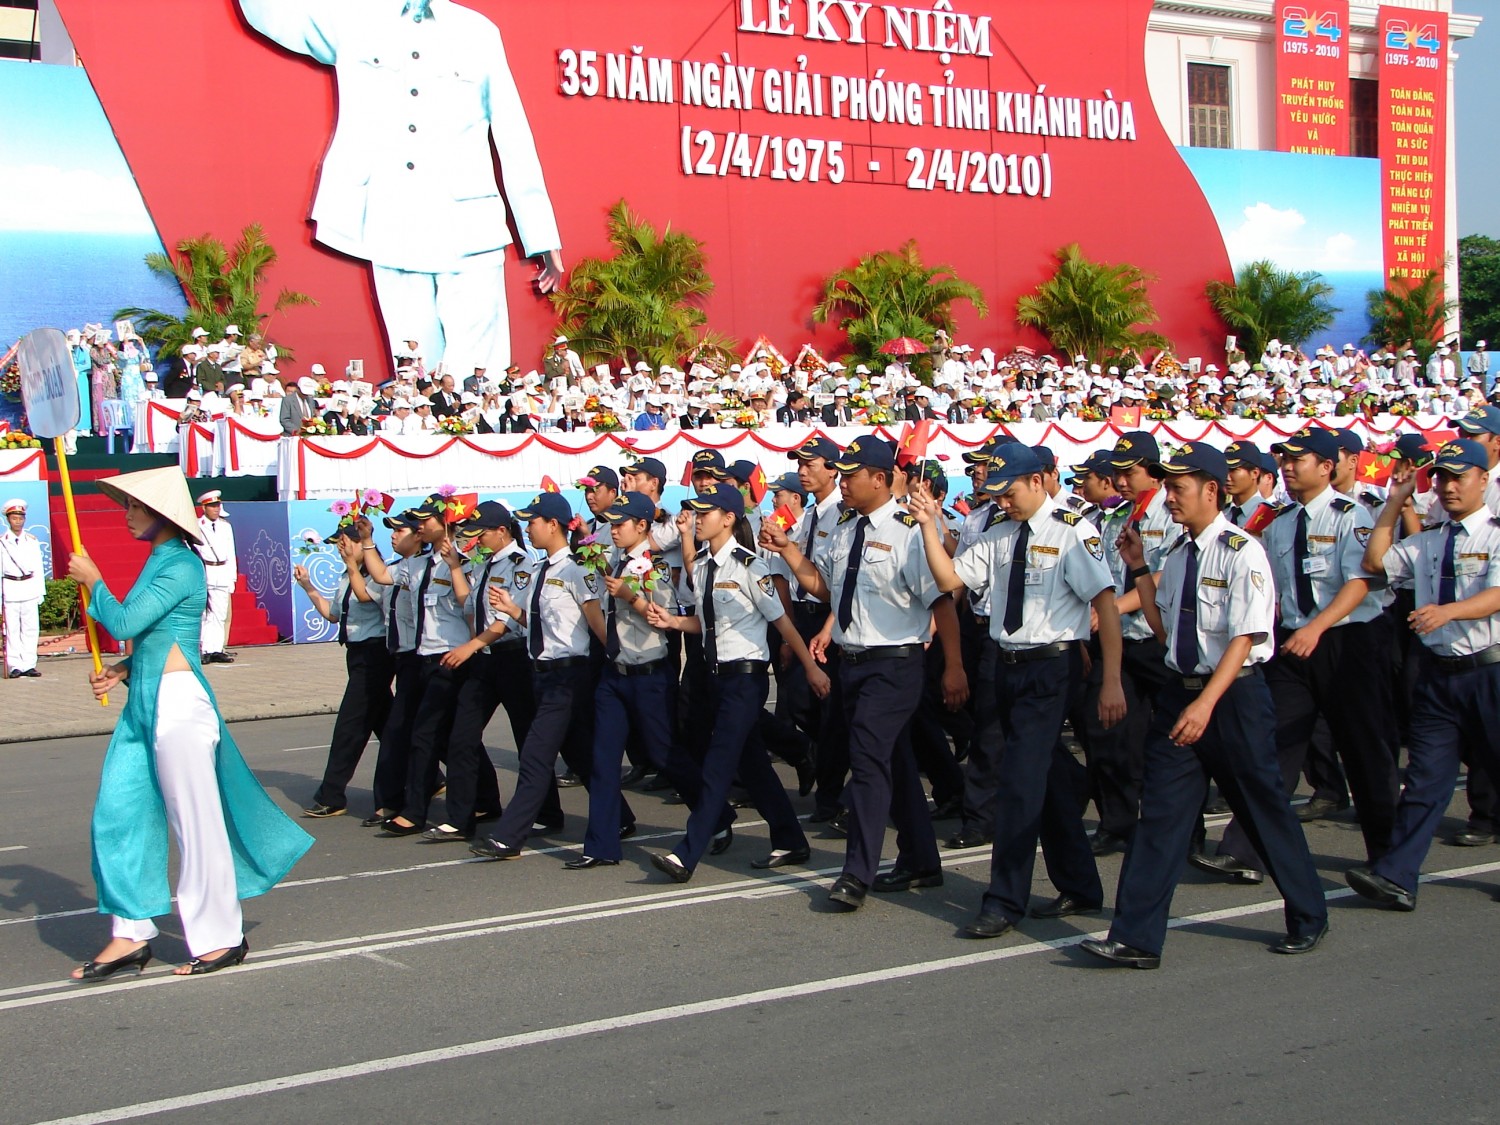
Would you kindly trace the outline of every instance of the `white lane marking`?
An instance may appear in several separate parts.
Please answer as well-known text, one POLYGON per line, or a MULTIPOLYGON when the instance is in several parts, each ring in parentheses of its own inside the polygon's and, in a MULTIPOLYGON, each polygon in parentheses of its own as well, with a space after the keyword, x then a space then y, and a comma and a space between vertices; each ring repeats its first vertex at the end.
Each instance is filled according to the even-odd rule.
POLYGON ((380 954, 371 952, 363 952, 359 955, 365 959, 381 964, 385 966, 399 969, 409 971, 410 967, 403 963, 392 958, 386 957, 380 954))
MULTIPOLYGON (((964 955, 902 965, 610 1017, 312 1071, 46 1121, 34 1125, 101 1125, 256 1096, 456 1060, 489 1055, 532 1045, 547 1044, 782 1001, 898 981, 1064 949, 1108 931, 1099 931, 964 955)), ((1282 908, 1280 899, 1171 919, 1168 927, 1174 929, 1265 913, 1282 908)), ((1453 879, 1500 869, 1500 862, 1424 875, 1423 882, 1453 879)), ((1346 889, 1328 893, 1329 900, 1351 897, 1354 891, 1346 889)))
POLYGON ((0 847, 0 852, 11 852, 23 850, 28 850, 28 846, 24 845, 14 845, 10 846, 0 847))

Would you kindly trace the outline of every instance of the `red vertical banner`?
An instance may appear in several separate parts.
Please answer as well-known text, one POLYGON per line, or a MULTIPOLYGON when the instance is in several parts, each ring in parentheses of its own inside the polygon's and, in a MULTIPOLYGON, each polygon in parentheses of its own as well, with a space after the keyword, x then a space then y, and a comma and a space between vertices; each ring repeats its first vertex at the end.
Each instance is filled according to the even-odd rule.
POLYGON ((1446 244, 1446 155, 1447 149, 1449 28, 1447 13, 1383 5, 1379 10, 1380 141, 1384 206, 1384 264, 1387 281, 1398 278, 1419 279, 1431 271, 1442 270, 1446 244))
POLYGON ((1277 57, 1276 70, 1276 147, 1279 152, 1347 156, 1350 150, 1350 84, 1348 54, 1349 6, 1347 0, 1276 0, 1275 17, 1277 57))

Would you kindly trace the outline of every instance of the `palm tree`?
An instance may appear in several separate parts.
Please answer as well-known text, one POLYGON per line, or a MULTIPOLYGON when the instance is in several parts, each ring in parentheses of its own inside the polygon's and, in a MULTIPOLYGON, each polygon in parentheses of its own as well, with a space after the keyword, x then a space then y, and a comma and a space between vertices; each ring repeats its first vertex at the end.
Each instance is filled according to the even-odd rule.
POLYGON ((880 346, 897 337, 910 337, 931 345, 939 328, 951 333, 955 326, 951 307, 961 299, 970 302, 981 318, 989 314, 981 289, 957 276, 950 265, 925 266, 916 240, 909 240, 896 251, 882 251, 862 257, 855 266, 835 272, 825 283, 823 298, 813 307, 812 319, 820 323, 839 318, 838 325, 847 334, 851 362, 881 363, 880 346))
POLYGON ((1394 278, 1386 289, 1369 291, 1367 309, 1370 322, 1370 340, 1381 345, 1388 344, 1411 348, 1417 352, 1421 364, 1425 365, 1443 336, 1446 323, 1458 306, 1458 301, 1448 299, 1442 270, 1433 270, 1418 279, 1394 278))
MULTIPOLYGON (((318 302, 309 295, 283 287, 268 314, 259 312, 266 271, 277 261, 277 253, 266 239, 260 223, 246 225, 232 250, 210 235, 181 240, 176 247, 176 258, 166 253, 147 253, 144 263, 154 272, 178 282, 190 307, 182 318, 162 311, 135 307, 119 310, 114 319, 132 319, 139 335, 163 355, 175 355, 183 345, 192 342, 192 329, 202 327, 213 341, 222 338, 226 325, 239 324, 244 339, 257 332, 269 341, 269 323, 273 315, 298 306, 315 306, 318 302)), ((292 352, 278 343, 278 352, 292 359, 292 352)))
POLYGON ((617 253, 611 258, 584 258, 572 270, 567 285, 550 297, 560 318, 560 328, 589 364, 636 358, 655 366, 680 362, 689 355, 700 359, 715 352, 727 353, 732 343, 728 337, 705 330, 707 316, 698 304, 715 290, 701 241, 668 225, 661 232, 630 210, 623 198, 608 211, 609 241, 617 253))
POLYGON ((1155 322, 1157 314, 1147 292, 1147 285, 1156 278, 1130 263, 1110 264, 1092 261, 1084 256, 1077 242, 1061 248, 1056 254, 1059 264, 1055 275, 1017 303, 1017 319, 1020 324, 1038 329, 1057 347, 1072 355, 1083 355, 1098 363, 1117 353, 1169 346, 1167 339, 1159 333, 1140 326, 1155 322))
POLYGON ((1260 260, 1241 267, 1232 283, 1213 281, 1206 286, 1206 294, 1223 321, 1237 334, 1241 348, 1249 355, 1261 355, 1268 340, 1277 339, 1289 344, 1299 345, 1330 326, 1339 310, 1326 300, 1334 291, 1317 272, 1297 273, 1280 269, 1270 260, 1260 260))

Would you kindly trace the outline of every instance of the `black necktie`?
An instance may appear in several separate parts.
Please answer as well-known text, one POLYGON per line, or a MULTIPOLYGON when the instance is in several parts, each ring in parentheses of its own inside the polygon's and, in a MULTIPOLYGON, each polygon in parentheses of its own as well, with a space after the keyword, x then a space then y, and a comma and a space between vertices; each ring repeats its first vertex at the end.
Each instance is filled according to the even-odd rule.
POLYGON ((492 556, 483 569, 477 589, 475 630, 476 636, 482 635, 487 627, 487 586, 492 569, 499 556, 492 556))
POLYGON ((338 630, 338 642, 342 645, 348 645, 348 618, 352 589, 350 585, 345 591, 341 600, 338 630))
POLYGON ((387 624, 387 648, 393 654, 399 652, 399 629, 397 619, 398 600, 400 591, 399 586, 392 586, 390 592, 390 606, 387 624))
POLYGON ((542 589, 550 564, 550 558, 543 562, 534 578, 534 585, 528 622, 528 651, 533 659, 540 658, 543 651, 544 641, 541 622, 541 597, 542 589))
POLYGON ((1174 653, 1180 672, 1187 677, 1196 675, 1199 658, 1199 649, 1196 630, 1198 573, 1198 557, 1199 549, 1195 541, 1190 541, 1187 546, 1187 553, 1182 586, 1179 597, 1177 632, 1174 643, 1174 653))
POLYGON ((715 560, 710 557, 706 562, 705 569, 702 601, 703 607, 703 629, 705 661, 710 670, 714 669, 718 661, 715 610, 713 599, 714 581, 718 568, 715 560))
POLYGON ((1016 632, 1022 627, 1025 579, 1030 533, 1029 522, 1022 522, 1015 540, 1014 551, 1010 566, 1004 628, 1008 635, 1016 632))
POLYGON ((839 601, 837 620, 840 628, 846 632, 852 628, 854 595, 864 547, 865 533, 871 522, 867 516, 861 516, 858 520, 847 564, 839 601))
POLYGON ((415 646, 419 649, 422 642, 426 614, 425 597, 431 583, 436 560, 436 556, 429 556, 422 578, 417 591, 416 626, 415 646))
MULTIPOLYGON (((616 598, 611 594, 607 620, 606 643, 606 655, 608 659, 615 660, 619 658, 620 652, 620 645, 616 615, 616 598)), ((624 571, 628 556, 622 556, 613 573, 613 577, 617 579, 621 577, 624 571)))
MULTIPOLYGON (((819 520, 819 512, 816 504, 811 510, 806 537, 802 547, 802 553, 811 562, 819 520)), ((804 597, 805 592, 801 584, 794 582, 796 598, 801 601, 804 597)))
POLYGON ((1237 526, 1243 526, 1243 520, 1244 510, 1242 506, 1238 505, 1232 505, 1230 511, 1230 520, 1237 526))
POLYGON ((1308 547, 1309 516, 1304 508, 1299 511, 1294 539, 1293 552, 1295 592, 1299 611, 1304 615, 1311 615, 1316 609, 1316 603, 1311 575, 1307 573, 1306 562, 1309 557, 1308 547))
POLYGON ((1439 573, 1437 604, 1442 605, 1456 601, 1456 549, 1457 537, 1462 525, 1456 521, 1449 523, 1439 573))

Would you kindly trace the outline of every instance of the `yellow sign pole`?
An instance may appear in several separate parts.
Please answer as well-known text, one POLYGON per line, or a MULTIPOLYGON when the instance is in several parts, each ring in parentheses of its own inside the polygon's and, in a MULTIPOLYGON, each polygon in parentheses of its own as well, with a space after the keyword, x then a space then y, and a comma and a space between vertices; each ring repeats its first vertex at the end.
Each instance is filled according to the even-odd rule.
MULTIPOLYGON (((73 549, 75 553, 83 551, 63 437, 53 439, 73 549)), ((79 591, 81 614, 85 624, 88 644, 96 674, 103 672, 103 666, 95 622, 87 613, 89 591, 80 584, 79 591)), ((108 707, 108 694, 100 697, 100 705, 108 707)))

